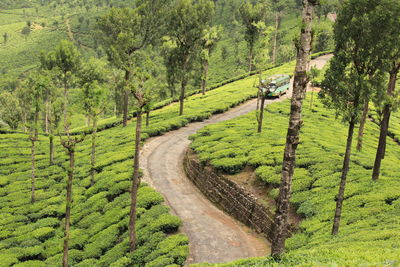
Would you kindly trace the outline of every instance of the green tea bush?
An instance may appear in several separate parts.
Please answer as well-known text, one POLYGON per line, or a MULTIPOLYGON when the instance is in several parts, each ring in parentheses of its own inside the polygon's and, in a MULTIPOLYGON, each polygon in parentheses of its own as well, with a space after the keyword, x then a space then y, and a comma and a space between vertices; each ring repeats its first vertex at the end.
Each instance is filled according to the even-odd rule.
MULTIPOLYGON (((304 123, 297 152, 295 173, 293 179, 291 204, 302 219, 299 225, 299 231, 286 241, 287 252, 279 265, 287 266, 329 266, 333 265, 344 266, 381 266, 389 263, 395 266, 400 263, 400 250, 398 233, 400 232, 400 200, 398 170, 397 166, 400 162, 400 146, 388 138, 386 156, 382 166, 382 178, 375 183, 370 180, 379 130, 376 124, 368 121, 365 130, 363 151, 358 153, 354 147, 346 188, 340 232, 335 238, 330 235, 343 159, 348 128, 338 120, 333 112, 324 108, 320 100, 314 98, 313 107, 310 108, 309 96, 304 103, 303 117, 304 123)), ((219 171, 229 174, 240 172, 247 166, 253 167, 257 178, 263 181, 269 187, 268 196, 275 199, 278 197, 286 132, 281 129, 287 129, 287 119, 290 109, 289 100, 268 105, 265 112, 264 129, 261 134, 256 133, 256 122, 254 112, 234 119, 205 127, 191 137, 193 141, 191 147, 196 152, 203 163, 209 164, 219 171), (243 142, 248 145, 242 147, 243 142)), ((272 258, 245 260, 215 266, 259 266, 278 265, 272 258)))
MULTIPOLYGON (((151 264, 143 258, 158 250, 149 260, 153 266, 161 265, 182 266, 188 253, 187 241, 180 241, 173 238, 181 224, 180 220, 169 213, 169 209, 162 206, 164 200, 161 195, 146 185, 141 186, 138 193, 137 233, 138 245, 137 250, 131 254, 127 248, 128 217, 129 213, 131 179, 135 121, 134 117, 128 127, 120 127, 118 122, 109 119, 99 123, 99 131, 97 141, 97 156, 95 184, 90 186, 90 137, 76 147, 76 165, 73 186, 72 222, 70 246, 70 263, 75 266, 110 266, 139 265, 151 264), (168 252, 157 246, 161 243, 172 247, 168 252)), ((37 146, 37 201, 30 205, 30 143, 25 134, 17 133, 0 134, 0 224, 0 262, 6 266, 33 261, 29 263, 43 262, 47 266, 56 266, 61 263, 65 206, 65 187, 67 176, 68 157, 57 139, 55 145, 55 163, 52 167, 48 163, 48 136, 41 136, 37 146)), ((178 103, 166 102, 159 105, 151 114, 150 127, 143 127, 143 140, 186 125, 190 122, 206 120, 213 114, 222 112, 255 96, 254 77, 247 77, 207 92, 207 96, 197 95, 189 96, 185 103, 185 111, 183 116, 178 116, 178 103)), ((247 143, 243 140, 234 140, 241 135, 240 131, 235 133, 235 138, 225 138, 228 143, 223 159, 219 158, 218 150, 214 150, 217 154, 212 157, 223 171, 235 173, 241 170, 247 163, 250 154, 254 147, 246 149, 247 143), (232 153, 242 149, 244 153, 232 153)), ((291 73, 294 66, 292 62, 273 69, 267 70, 266 75, 281 73, 291 73)), ((74 133, 88 130, 75 128, 74 133)), ((210 148, 218 142, 217 137, 210 148)), ((252 136, 250 130, 245 133, 252 136)))

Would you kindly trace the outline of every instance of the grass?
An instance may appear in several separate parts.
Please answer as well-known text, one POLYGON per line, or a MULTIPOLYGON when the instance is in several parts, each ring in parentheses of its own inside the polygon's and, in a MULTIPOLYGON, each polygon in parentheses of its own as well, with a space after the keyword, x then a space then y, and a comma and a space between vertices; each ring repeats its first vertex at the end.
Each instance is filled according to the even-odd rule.
MULTIPOLYGON (((330 234, 335 206, 335 197, 337 193, 346 141, 347 127, 337 120, 333 111, 326 110, 317 99, 312 109, 307 99, 304 105, 304 126, 302 130, 293 185, 293 193, 291 201, 297 212, 303 219, 300 223, 298 232, 286 242, 288 252, 281 263, 289 266, 332 265, 346 266, 363 265, 400 265, 400 248, 399 244, 400 232, 400 182, 398 178, 398 166, 400 162, 400 147, 394 141, 388 140, 387 154, 382 166, 382 175, 379 181, 372 183, 371 176, 379 132, 376 124, 367 122, 363 151, 358 154, 353 146, 353 153, 346 191, 340 233, 333 238, 330 234)), ((260 180, 274 188, 269 194, 273 199, 277 197, 286 132, 289 107, 289 101, 268 105, 262 134, 256 133, 257 124, 255 114, 251 113, 235 119, 206 127, 193 136, 192 148, 196 151, 203 162, 210 164, 220 171, 230 174, 240 172, 246 166, 252 166, 260 180)), ((275 263, 272 259, 265 258, 239 261, 215 266, 263 266, 275 263)))

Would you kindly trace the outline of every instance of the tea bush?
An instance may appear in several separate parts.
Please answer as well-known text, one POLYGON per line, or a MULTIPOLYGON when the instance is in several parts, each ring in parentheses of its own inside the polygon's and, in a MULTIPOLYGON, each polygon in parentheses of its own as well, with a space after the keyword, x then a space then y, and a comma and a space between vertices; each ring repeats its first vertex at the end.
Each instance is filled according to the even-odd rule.
MULTIPOLYGON (((400 182, 398 175, 398 167, 400 163, 400 146, 388 137, 387 153, 382 166, 382 177, 376 182, 371 181, 371 174, 379 132, 377 125, 369 121, 366 125, 363 152, 357 152, 354 145, 343 210, 340 232, 335 238, 330 235, 335 206, 335 198, 337 194, 347 134, 347 126, 338 121, 333 111, 325 109, 319 99, 315 100, 311 109, 308 97, 304 103, 303 115, 304 125, 301 131, 300 143, 298 148, 291 203, 302 218, 298 232, 286 241, 287 253, 279 264, 288 266, 333 265, 345 266, 364 265, 388 265, 397 266, 400 262, 399 234, 400 230, 400 182)), ((205 127, 192 137, 193 142, 191 146, 198 154, 201 161, 229 174, 233 168, 237 172, 243 170, 245 166, 253 166, 257 178, 273 188, 268 195, 274 199, 278 196, 286 132, 290 107, 288 101, 270 104, 266 108, 265 118, 262 134, 257 134, 255 114, 251 113, 228 121, 205 127), (224 162, 223 169, 220 162, 224 162)), ((215 266, 262 266, 278 264, 272 258, 239 261, 215 266)), ((200 266, 213 266, 205 264, 200 266)))
MULTIPOLYGON (((77 146, 75 158, 76 164, 73 191, 70 263, 75 266, 117 266, 150 264, 155 267, 164 264, 173 266, 182 265, 188 253, 188 243, 182 236, 174 238, 181 220, 169 214, 169 209, 162 205, 163 197, 145 184, 140 187, 138 195, 138 218, 137 227, 138 249, 133 253, 129 253, 129 249, 127 229, 130 200, 129 194, 134 145, 135 119, 127 127, 115 126, 98 133, 97 146, 97 158, 95 184, 90 187, 90 137, 77 146), (157 245, 167 239, 164 244, 172 248, 167 251, 157 245)), ((56 139, 55 165, 49 167, 48 158, 48 137, 40 136, 37 146, 36 194, 37 200, 34 204, 30 204, 30 142, 25 134, 17 133, 0 134, 0 223, 0 262, 5 266, 16 264, 43 264, 47 266, 56 266, 61 263, 65 206, 65 192, 66 170, 68 163, 67 154, 56 139)), ((208 118, 213 114, 225 111, 255 96, 256 92, 253 86, 256 77, 249 77, 208 92, 206 96, 194 95, 186 100, 184 116, 178 117, 178 102, 151 112, 150 126, 143 128, 143 140, 183 126, 193 121, 200 121, 208 118)), ((228 170, 233 173, 243 168, 249 156, 250 149, 245 153, 235 154, 227 153, 226 162, 220 161, 221 170, 228 170), (236 154, 241 158, 235 159, 236 154)), ((294 66, 292 62, 267 71, 266 75, 281 73, 291 73, 294 66)), ((243 140, 237 144, 243 150, 247 145, 243 140)))

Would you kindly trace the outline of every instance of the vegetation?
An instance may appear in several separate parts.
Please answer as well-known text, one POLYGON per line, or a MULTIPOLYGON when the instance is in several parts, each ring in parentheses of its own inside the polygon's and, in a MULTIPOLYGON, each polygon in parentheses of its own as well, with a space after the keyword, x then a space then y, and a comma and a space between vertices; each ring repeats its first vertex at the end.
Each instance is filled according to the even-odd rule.
MULTIPOLYGON (((370 121, 365 125, 364 148, 362 152, 355 152, 352 157, 342 215, 341 230, 333 239, 330 233, 335 206, 335 197, 340 180, 343 151, 346 141, 346 126, 336 119, 335 112, 325 108, 320 99, 314 99, 313 107, 309 109, 310 99, 308 94, 304 104, 303 115, 304 125, 298 149, 291 204, 302 218, 297 231, 286 243, 287 253, 281 258, 280 263, 290 265, 373 265, 396 264, 400 262, 398 245, 399 195, 396 189, 399 185, 396 167, 400 159, 398 143, 388 140, 387 159, 383 162, 381 179, 376 183, 371 182, 370 176, 374 161, 375 146, 379 135, 378 126, 370 121)), ((234 174, 240 172, 247 166, 253 167, 259 180, 273 188, 268 194, 272 199, 277 199, 285 140, 285 134, 281 129, 287 126, 287 120, 290 102, 286 101, 269 105, 265 115, 264 130, 261 134, 254 132, 257 123, 254 119, 255 113, 250 113, 232 120, 205 127, 192 137, 192 147, 198 154, 201 161, 212 166, 223 173, 234 174)), ((236 266, 263 265, 275 263, 273 258, 260 258, 219 265, 217 266, 236 266)), ((207 264, 198 266, 212 266, 207 264)))
MULTIPOLYGON (((137 125, 133 122, 125 128, 115 127, 98 132, 95 184, 91 185, 90 165, 91 139, 86 139, 75 150, 75 177, 73 183, 74 200, 71 206, 71 223, 69 251, 69 264, 91 265, 95 264, 107 266, 114 262, 138 262, 147 263, 155 261, 183 264, 187 254, 187 239, 181 235, 166 238, 165 233, 174 232, 179 225, 179 220, 168 215, 168 209, 159 205, 163 200, 161 196, 143 184, 138 191, 136 228, 137 232, 137 246, 135 252, 129 254, 128 222, 126 217, 129 213, 130 199, 129 189, 131 181, 129 174, 133 172, 131 161, 133 155, 131 151, 134 146, 133 130, 137 125), (113 151, 109 151, 108 147, 114 147, 113 151), (162 244, 169 244, 165 248, 162 244)), ((63 208, 65 194, 64 186, 67 157, 61 153, 61 147, 57 144, 55 165, 49 166, 46 154, 46 137, 41 135, 38 145, 36 161, 37 167, 37 200, 34 208, 26 206, 25 200, 30 201, 28 195, 29 185, 26 181, 26 174, 29 170, 27 144, 24 134, 1 134, 2 141, 1 180, 2 203, 8 203, 3 206, 1 213, 3 217, 2 230, 4 235, 0 252, 2 259, 7 260, 7 265, 31 260, 39 264, 59 264, 61 260, 63 230, 61 218, 65 216, 63 208), (21 230, 30 227, 35 230, 47 227, 44 236, 34 237, 30 244, 24 243, 26 231, 21 230), (28 256, 26 247, 32 250, 28 256), (43 221, 44 225, 35 223, 43 221), (52 223, 46 224, 48 220, 52 223)), ((212 114, 222 112, 250 98, 255 96, 254 77, 248 78, 211 91, 205 96, 195 95, 187 99, 187 108, 185 116, 177 117, 179 105, 175 104, 153 111, 151 116, 152 124, 143 130, 142 140, 183 126, 192 121, 204 120, 212 114)), ((269 70, 265 75, 270 75, 283 72, 290 73, 293 68, 293 62, 276 69, 269 70)))
POLYGON ((40 0, 7 1, 0 2, 0 56, 3 60, 0 72, 0 266, 184 266, 189 253, 189 240, 179 229, 182 223, 164 203, 164 198, 142 180, 140 167, 142 143, 147 139, 208 118, 257 96, 257 110, 232 120, 205 127, 192 137, 192 146, 202 163, 224 174, 242 176, 252 170, 257 183, 266 193, 264 201, 274 213, 271 256, 228 263, 221 266, 288 265, 400 265, 399 229, 400 203, 399 182, 396 177, 400 160, 399 100, 396 88, 400 69, 399 36, 400 3, 396 0, 289 0, 248 1, 236 0, 137 0, 133 1, 111 0, 60 1, 40 0), (287 81, 295 71, 291 100, 276 101, 265 107, 271 76, 282 73, 287 81), (309 66, 311 57, 323 54, 328 50, 335 51, 330 64, 321 71, 309 66), (319 88, 306 93, 310 82, 319 88), (353 135, 358 129, 357 144, 353 144, 353 135), (291 210, 295 211, 296 220, 291 220, 291 210))

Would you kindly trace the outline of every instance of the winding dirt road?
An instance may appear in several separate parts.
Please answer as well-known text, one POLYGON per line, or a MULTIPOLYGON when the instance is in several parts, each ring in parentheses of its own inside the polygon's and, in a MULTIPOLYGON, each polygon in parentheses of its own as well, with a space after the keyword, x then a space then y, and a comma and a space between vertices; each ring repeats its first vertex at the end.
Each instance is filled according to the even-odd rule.
MULTIPOLYGON (((185 151, 190 143, 188 137, 207 125, 231 119, 255 110, 257 100, 253 99, 222 114, 218 114, 203 122, 192 123, 185 127, 148 140, 142 149, 140 165, 144 172, 143 180, 148 183, 164 195, 168 205, 172 208, 173 212, 183 220, 183 232, 189 236, 190 253, 187 264, 204 262, 215 263, 229 262, 237 259, 269 255, 270 245, 266 240, 259 237, 251 230, 217 208, 207 199, 200 192, 185 175, 182 164, 185 151)), ((323 56, 311 62, 311 66, 315 65, 321 69, 331 56, 323 56)), ((266 100, 266 105, 290 97, 291 92, 280 99, 266 100)))

